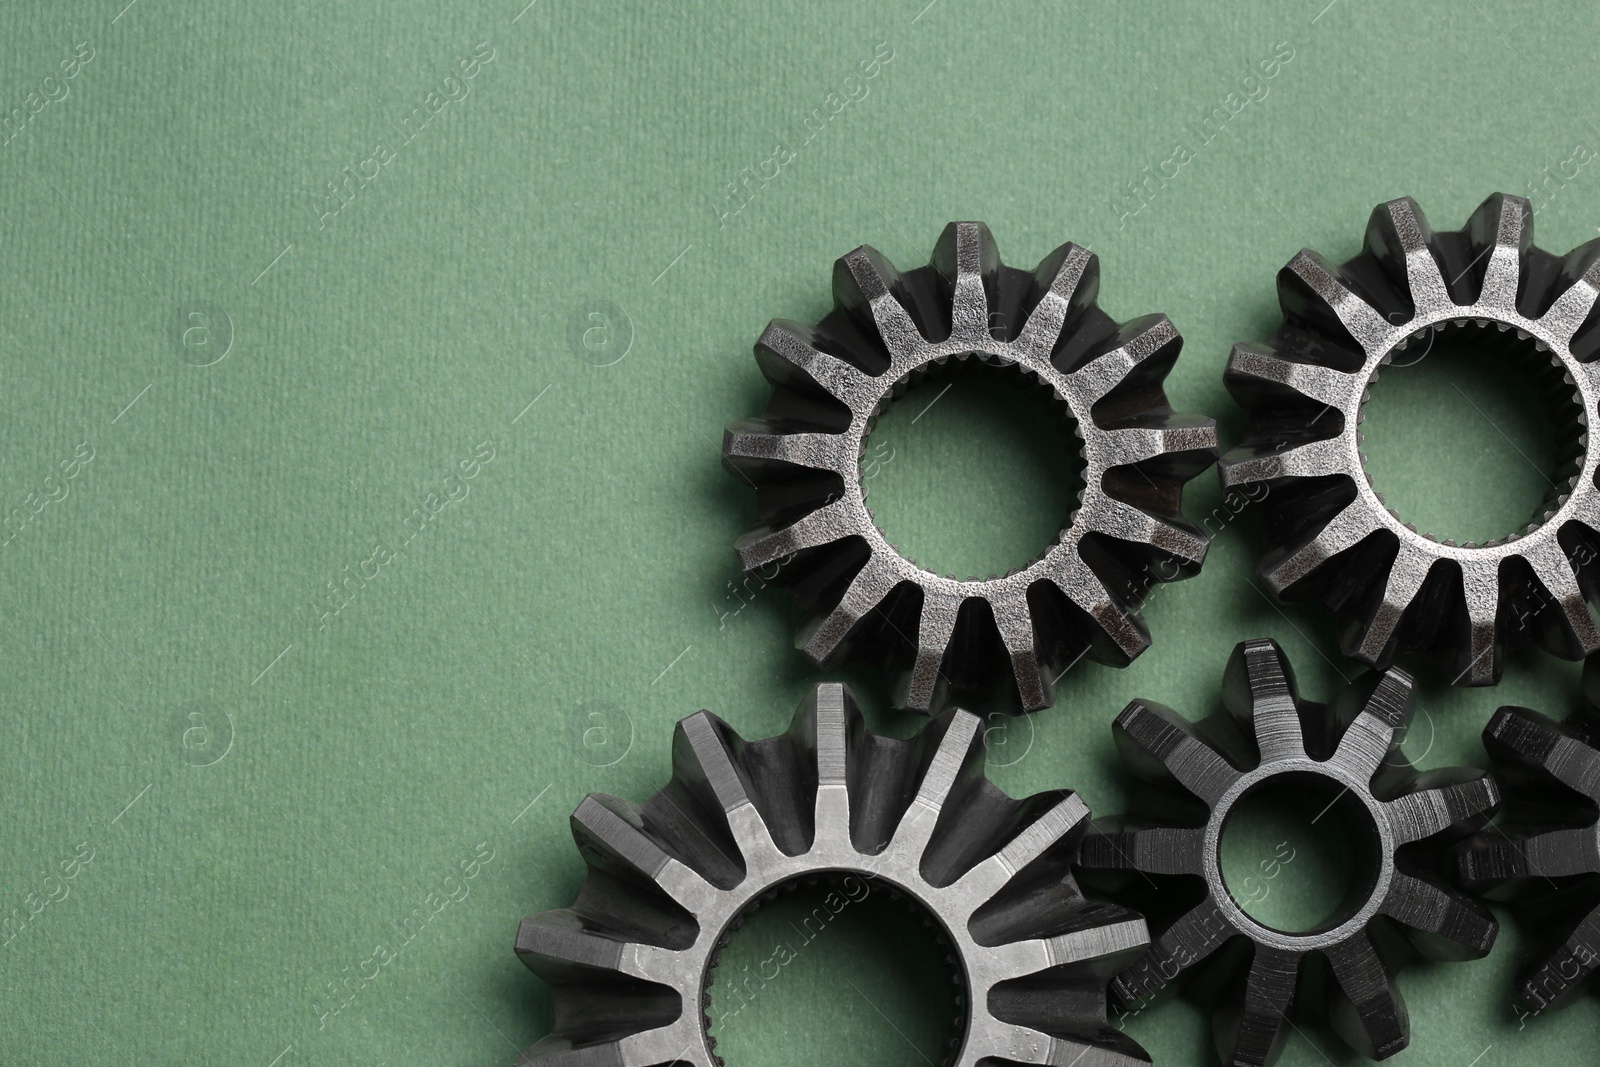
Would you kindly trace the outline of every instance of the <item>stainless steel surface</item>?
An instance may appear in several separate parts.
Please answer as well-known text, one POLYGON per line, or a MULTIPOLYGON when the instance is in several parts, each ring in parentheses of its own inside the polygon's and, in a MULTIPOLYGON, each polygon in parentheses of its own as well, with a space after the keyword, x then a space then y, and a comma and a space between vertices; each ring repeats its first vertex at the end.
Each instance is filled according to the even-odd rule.
POLYGON ((1216 429, 1211 418, 1173 414, 1161 386, 1182 342, 1169 320, 1156 314, 1120 326, 1097 308, 1098 260, 1081 246, 1064 244, 1032 271, 1004 267, 986 225, 953 222, 939 239, 929 266, 901 274, 873 248, 862 246, 835 263, 833 312, 814 328, 775 319, 756 344, 757 361, 774 390, 763 417, 730 425, 724 439, 724 464, 757 488, 758 520, 736 545, 743 567, 750 572, 784 561, 778 578, 794 591, 805 619, 797 644, 819 666, 867 659, 897 670, 896 704, 925 713, 998 686, 1028 711, 1049 706, 1058 675, 1082 656, 1123 666, 1150 643, 1136 607, 1152 585, 1196 573, 1206 554, 1207 536, 1180 515, 1182 485, 1216 458, 1216 429), (877 527, 862 484, 860 466, 876 416, 911 385, 959 365, 1010 370, 1043 390, 1082 442, 1081 502, 1057 540, 1025 567, 985 578, 935 574, 902 555, 877 527))
POLYGON ((1132 773, 1152 786, 1152 811, 1101 821, 1084 842, 1079 864, 1086 881, 1103 883, 1147 912, 1155 936, 1147 951, 1114 979, 1111 993, 1125 1006, 1140 1006, 1192 969, 1203 979, 1190 988, 1215 1002, 1215 1041, 1223 1062, 1258 1067, 1276 1059, 1296 1011, 1322 1007, 1296 1001, 1313 969, 1323 974, 1328 992, 1327 1020, 1344 1041, 1365 1055, 1382 1059, 1406 1047, 1409 1039, 1406 1009, 1392 975, 1407 955, 1471 959, 1488 953, 1498 928, 1489 911, 1431 874, 1452 842, 1484 824, 1499 805, 1495 783, 1485 773, 1463 768, 1417 773, 1397 748, 1411 716, 1412 681, 1399 670, 1369 676, 1330 705, 1302 700, 1278 645, 1264 640, 1239 644, 1230 661, 1222 687, 1228 712, 1194 725, 1163 706, 1135 701, 1113 725, 1118 745, 1132 773), (1361 854, 1350 858, 1352 867, 1363 867, 1343 909, 1323 926, 1306 932, 1278 931, 1248 916, 1224 881, 1220 857, 1224 825, 1243 799, 1277 782, 1330 800, 1322 815, 1334 808, 1361 854))
POLYGON ((982 1062, 1128 1067, 1148 1062, 1140 1047, 1105 1024, 1105 988, 1111 974, 1139 953, 1148 941, 1144 920, 1123 908, 1083 901, 1069 870, 1090 815, 1070 791, 1013 801, 984 778, 984 745, 980 720, 964 711, 947 712, 906 741, 867 732, 848 689, 825 683, 799 709, 785 735, 747 743, 708 711, 683 719, 674 735, 673 781, 644 805, 592 794, 573 812, 572 829, 590 871, 574 907, 527 918, 518 933, 516 953, 556 990, 555 1032, 526 1052, 526 1063, 622 1067, 668 1064, 718 1065, 705 1014, 718 950, 732 928, 775 889, 825 873, 851 874, 902 893, 930 913, 964 976, 967 1010, 952 1063, 972 1067, 982 1062))
POLYGON ((1226 489, 1266 486, 1268 548, 1260 572, 1272 590, 1286 599, 1319 599, 1337 614, 1345 653, 1383 669, 1401 653, 1430 650, 1446 657, 1454 682, 1484 686, 1500 680, 1505 652, 1536 641, 1556 655, 1575 660, 1600 648, 1600 630, 1592 607, 1600 576, 1600 456, 1586 430, 1600 395, 1600 318, 1594 310, 1600 283, 1600 242, 1589 242, 1562 259, 1533 246, 1531 206, 1521 198, 1496 193, 1482 204, 1462 231, 1433 233, 1414 201, 1404 197, 1374 209, 1361 254, 1336 268, 1315 251, 1303 250, 1279 273, 1277 286, 1286 321, 1268 344, 1236 344, 1227 369, 1228 388, 1251 413, 1246 444, 1224 456, 1218 471, 1226 489), (1359 428, 1369 389, 1396 354, 1442 330, 1480 330, 1525 357, 1508 361, 1508 373, 1550 374, 1573 403, 1573 463, 1554 478, 1551 498, 1526 527, 1480 545, 1436 539, 1387 507, 1366 473, 1359 428))
POLYGON ((1508 798, 1503 823, 1473 836, 1461 849, 1460 870, 1464 885, 1497 900, 1510 900, 1516 917, 1526 926, 1528 949, 1516 981, 1516 1004, 1522 1019, 1569 1004, 1580 992, 1593 986, 1600 953, 1600 701, 1600 658, 1586 663, 1581 706, 1561 723, 1525 708, 1501 707, 1482 735, 1508 798))

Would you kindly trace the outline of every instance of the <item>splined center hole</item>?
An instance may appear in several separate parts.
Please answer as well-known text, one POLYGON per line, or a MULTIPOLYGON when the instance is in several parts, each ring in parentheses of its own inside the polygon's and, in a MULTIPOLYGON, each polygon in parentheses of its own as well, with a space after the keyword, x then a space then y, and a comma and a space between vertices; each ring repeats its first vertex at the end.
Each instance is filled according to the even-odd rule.
POLYGON ((1244 912, 1261 924, 1285 933, 1302 933, 1334 927, 1359 910, 1369 895, 1379 864, 1376 829, 1360 800, 1332 780, 1318 775, 1288 775, 1269 781, 1240 799, 1229 812, 1220 841, 1220 867, 1229 893, 1244 912))
POLYGON ((1076 505, 1082 482, 1081 444, 1062 405, 1052 400, 1041 383, 1013 368, 985 365, 971 359, 912 386, 883 412, 866 440, 860 478, 877 526, 898 550, 927 570, 960 578, 996 576, 1030 564, 1056 542, 1076 505))
POLYGON ((1380 373, 1363 408, 1362 446, 1373 487, 1401 520, 1439 539, 1478 543, 1504 539, 1541 520, 1567 490, 1581 453, 1579 415, 1574 389, 1534 343, 1488 326, 1453 326, 1412 340, 1380 373))
POLYGON ((792 885, 751 914, 730 937, 710 977, 708 1013, 716 1054, 732 1067, 812 1067, 820 1063, 868 1062, 888 1067, 927 1067, 948 1062, 965 1013, 964 984, 930 914, 904 897, 894 897, 887 885, 860 874, 792 885))

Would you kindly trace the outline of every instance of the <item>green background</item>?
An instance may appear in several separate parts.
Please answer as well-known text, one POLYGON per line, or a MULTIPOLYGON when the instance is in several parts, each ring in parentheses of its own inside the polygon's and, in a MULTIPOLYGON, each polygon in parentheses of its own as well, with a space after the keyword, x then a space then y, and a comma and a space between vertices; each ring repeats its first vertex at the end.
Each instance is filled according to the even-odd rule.
MULTIPOLYGON (((714 0, 600 7, 568 0, 356 3, 57 0, 7 4, 0 42, 0 108, 23 108, 25 127, 0 148, 1 512, 26 517, 0 552, 5 712, 0 718, 0 913, 26 919, 0 952, 0 1059, 8 1063, 503 1064, 551 1026, 551 997, 510 951, 519 917, 570 902, 583 875, 564 817, 589 789, 642 799, 666 780, 672 722, 707 706, 754 738, 780 731, 816 674, 791 647, 793 616, 776 588, 743 593, 730 543, 755 505, 719 465, 720 427, 764 402, 749 346, 771 316, 813 321, 828 308, 831 261, 863 241, 915 267, 949 219, 986 219, 1009 262, 1030 266, 1068 238, 1100 254, 1103 307, 1120 318, 1165 310, 1187 338, 1170 390, 1179 408, 1216 413, 1230 441, 1241 424, 1219 380, 1230 342, 1267 336, 1277 319, 1273 274, 1301 245, 1351 255, 1374 203, 1410 193, 1441 229, 1457 227, 1488 192, 1527 193, 1599 137, 1594 7, 1499 0, 1160 5, 905 0, 745 6, 714 0), (1209 144, 1185 126, 1224 99, 1282 41, 1294 55, 1209 144), (486 41, 470 90, 404 140, 403 123, 486 41), (1168 159, 1181 139, 1195 155, 1133 215, 1125 186, 1168 159), (782 141, 795 157, 729 215, 729 187, 782 141), (329 997, 413 916, 414 937, 346 1002, 329 997), (392 155, 335 215, 327 191, 382 143, 392 155), (34 115, 48 76, 86 40, 94 57, 34 115), (857 95, 807 142, 796 128, 833 93, 857 95), (328 583, 375 566, 349 599, 329 601, 328 583), (869 82, 847 81, 881 44, 892 56, 869 82)), ((1236 641, 1276 635, 1317 697, 1355 675, 1318 611, 1276 608, 1256 589, 1254 522, 1227 522, 1201 578, 1157 591, 1146 613, 1156 646, 1125 672, 1086 666, 1064 678, 1059 706, 994 735, 992 776, 1014 794, 1071 785, 1101 814, 1124 803, 1108 722, 1134 694, 1205 713, 1236 641)), ((1011 553, 1054 519, 1048 471, 984 404, 954 398, 901 428, 874 495, 893 531, 933 554, 1011 553)), ((1532 472, 1505 444, 1525 426, 1485 382, 1476 414, 1437 378, 1386 402, 1382 474, 1396 504, 1469 522, 1497 499, 1526 496, 1532 472)), ((1486 1067, 1592 1057, 1596 999, 1519 1029, 1508 992, 1518 938, 1509 930, 1488 961, 1407 971, 1414 1043, 1399 1062, 1486 1067)), ((888 961, 842 952, 859 967, 859 1000, 813 964, 736 1044, 742 1063, 923 1062, 890 1018, 915 1012, 888 961)), ((1430 766, 1483 762, 1477 731, 1503 701, 1565 713, 1576 695, 1577 667, 1523 655, 1497 691, 1448 691, 1430 669, 1409 751, 1430 766)), ((1560 252, 1597 234, 1600 168, 1592 161, 1536 200, 1539 244, 1560 252)), ((1209 1063, 1207 1020, 1177 999, 1127 1024, 1162 1064, 1209 1063)), ((904 735, 917 724, 887 711, 881 678, 852 675, 874 728, 904 735)), ((1293 1036, 1284 1064, 1352 1060, 1324 1030, 1293 1036)), ((1221 502, 1209 474, 1192 494, 1197 515, 1221 502)))

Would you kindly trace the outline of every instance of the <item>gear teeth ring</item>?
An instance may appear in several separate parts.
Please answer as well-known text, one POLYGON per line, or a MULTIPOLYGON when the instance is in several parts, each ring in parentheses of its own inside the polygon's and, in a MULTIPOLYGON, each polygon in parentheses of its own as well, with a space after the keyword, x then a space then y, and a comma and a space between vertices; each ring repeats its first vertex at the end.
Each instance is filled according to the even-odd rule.
POLYGON ((938 241, 929 266, 901 274, 879 253, 866 245, 837 260, 834 272, 835 310, 814 327, 775 319, 755 345, 757 362, 774 389, 763 416, 727 427, 723 464, 757 488, 758 521, 735 545, 746 572, 763 572, 782 561, 777 578, 792 590, 806 619, 796 643, 815 664, 831 669, 851 660, 871 660, 896 669, 895 704, 924 714, 1000 687, 1028 711, 1051 705, 1055 678, 1081 656, 1123 666, 1150 644, 1136 607, 1153 584, 1195 574, 1206 555, 1208 536, 1181 516, 1182 485, 1214 462, 1218 444, 1212 419, 1173 413, 1161 387, 1182 343, 1167 317, 1156 315, 1119 325, 1097 307, 1097 258, 1076 244, 1063 245, 1031 272, 1002 265, 992 235, 982 223, 951 223, 938 241), (878 414, 910 385, 961 364, 1008 368, 1042 387, 1082 443, 1082 499, 1057 541, 1026 567, 986 579, 939 576, 903 556, 876 526, 861 479, 867 440, 878 414))
POLYGON ((1464 885, 1497 900, 1509 900, 1530 933, 1531 948, 1515 983, 1517 1010, 1525 1015, 1565 1006, 1594 981, 1600 956, 1600 765, 1600 658, 1586 663, 1581 707, 1561 723, 1525 708, 1501 707, 1482 734, 1508 795, 1504 823, 1475 835, 1460 848, 1460 874, 1464 885))
POLYGON ((1237 646, 1222 686, 1228 713, 1193 725, 1168 708, 1135 700, 1114 722, 1117 744, 1133 774, 1150 784, 1161 808, 1154 815, 1102 820, 1084 841, 1078 870, 1149 914, 1154 938, 1146 952, 1112 981, 1112 995, 1126 1007, 1141 1006, 1191 968, 1203 972, 1198 987, 1221 999, 1213 1015, 1216 1045, 1224 1063, 1252 1067, 1271 1064, 1281 1051, 1300 992, 1315 975, 1328 986, 1328 1020, 1341 1039, 1366 1056, 1382 1059, 1407 1046, 1409 1021, 1393 973, 1410 954, 1447 959, 1479 958, 1491 949, 1498 927, 1486 907, 1445 885, 1440 875, 1449 843, 1482 826, 1499 806, 1497 788, 1489 776, 1466 768, 1418 773, 1398 750, 1412 710, 1412 680, 1398 669, 1370 676, 1330 705, 1300 699, 1289 666, 1275 642, 1262 640, 1237 646), (1220 867, 1223 826, 1245 798, 1268 786, 1286 786, 1345 805, 1338 814, 1368 853, 1344 908, 1320 927, 1306 932, 1281 932, 1250 917, 1229 890, 1220 867))
POLYGON ((555 988, 555 1032, 526 1052, 523 1063, 565 1067, 644 1067, 661 1064, 720 1065, 704 1016, 717 953, 728 933, 763 899, 793 882, 824 876, 854 876, 910 899, 933 917, 958 964, 965 992, 960 1042, 949 1062, 962 1067, 996 1063, 1136 1067, 1149 1061, 1139 1046, 1105 1023, 1105 990, 1111 975, 1138 955, 1149 941, 1143 918, 1123 908, 1084 900, 1069 871, 1090 818, 1087 807, 1070 791, 1012 800, 985 778, 982 722, 966 711, 948 711, 907 741, 868 732, 848 688, 824 683, 799 707, 787 734, 748 743, 708 711, 683 719, 673 736, 673 781, 643 805, 592 793, 573 813, 570 825, 590 871, 573 907, 528 917, 519 930, 515 950, 527 966, 555 988))
POLYGON ((1428 651, 1444 654, 1455 683, 1490 685, 1500 681, 1505 652, 1536 642, 1560 657, 1578 659, 1600 649, 1600 629, 1592 609, 1600 573, 1600 450, 1585 431, 1600 399, 1600 316, 1595 307, 1600 284, 1600 241, 1591 241, 1562 258, 1532 246, 1532 208, 1521 198, 1497 193, 1484 201, 1461 231, 1433 233, 1413 199, 1396 199, 1373 210, 1362 253, 1336 268, 1315 251, 1303 250, 1278 275, 1278 294, 1286 319, 1268 344, 1236 344, 1226 374, 1227 387, 1250 414, 1246 444, 1224 456, 1218 469, 1226 490, 1263 490, 1268 546, 1260 571, 1269 588, 1286 600, 1320 599, 1337 616, 1345 654, 1383 670, 1401 653, 1428 651), (1572 402, 1574 457, 1529 525, 1499 541, 1458 543, 1420 532, 1387 507, 1366 472, 1359 427, 1368 393, 1383 367, 1411 342, 1451 329, 1485 329, 1484 339, 1532 362, 1572 402))

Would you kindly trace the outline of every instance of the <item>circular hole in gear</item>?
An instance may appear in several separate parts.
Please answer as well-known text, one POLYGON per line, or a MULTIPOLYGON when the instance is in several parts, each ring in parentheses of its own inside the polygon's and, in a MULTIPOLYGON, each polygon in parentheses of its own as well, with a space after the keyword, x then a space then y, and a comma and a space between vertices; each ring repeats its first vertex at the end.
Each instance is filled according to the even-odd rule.
POLYGON ((866 1062, 885 1067, 924 1067, 949 1063, 965 1017, 965 985, 938 925, 926 909, 877 880, 854 873, 789 883, 754 911, 731 933, 710 976, 708 1014, 716 1055, 729 1067, 813 1067, 820 1063, 866 1062))
POLYGON ((1361 801, 1334 780, 1311 774, 1294 774, 1271 779, 1235 802, 1224 823, 1220 844, 1220 866, 1229 894, 1246 914, 1263 925, 1285 933, 1306 933, 1335 927, 1361 908, 1371 891, 1379 863, 1376 828, 1361 801))
POLYGON ((1362 448, 1373 487, 1401 520, 1438 539, 1477 544, 1505 539, 1541 520, 1567 490, 1581 458, 1581 411, 1573 385, 1566 384, 1548 352, 1510 331, 1457 323, 1413 338, 1380 372, 1363 407, 1362 448))
POLYGON ((902 554, 928 571, 964 578, 997 575, 1029 565, 1057 541, 1077 503, 1082 486, 1082 444, 1064 407, 1040 381, 1012 366, 989 365, 969 357, 913 385, 883 410, 866 440, 860 478, 877 526, 902 554))

